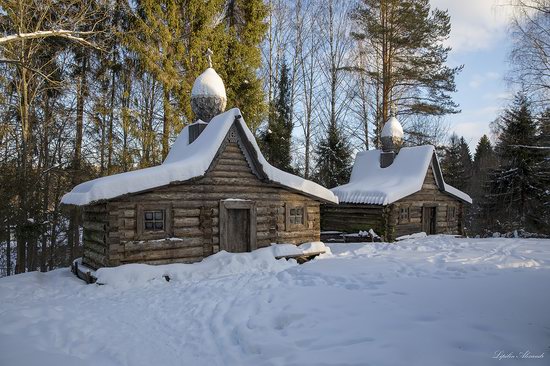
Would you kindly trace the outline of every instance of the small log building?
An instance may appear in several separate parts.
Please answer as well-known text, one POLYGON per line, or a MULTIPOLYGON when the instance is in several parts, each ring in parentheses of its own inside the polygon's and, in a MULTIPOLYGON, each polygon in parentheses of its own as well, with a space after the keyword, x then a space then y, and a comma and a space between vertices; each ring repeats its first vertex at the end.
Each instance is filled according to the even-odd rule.
POLYGON ((339 205, 327 204, 322 206, 321 215, 321 227, 323 231, 338 231, 350 233, 372 229, 386 241, 393 241, 396 237, 421 232, 428 234, 462 234, 464 227, 464 205, 473 202, 467 194, 445 183, 434 147, 430 145, 400 148, 403 135, 403 131, 397 119, 393 115, 382 130, 382 150, 369 150, 358 153, 353 168, 350 183, 331 189, 339 199, 339 205))
MULTIPOLYGON (((215 79, 219 85, 208 85, 192 89, 207 91, 197 97, 194 104, 200 106, 198 117, 203 117, 208 124, 201 120, 183 129, 164 162, 159 166, 101 178, 81 184, 63 197, 62 203, 83 206, 83 264, 93 269, 136 262, 154 264, 181 262, 189 263, 198 261, 221 250, 232 252, 246 252, 275 243, 300 243, 320 240, 320 204, 338 202, 332 192, 314 183, 275 168, 267 163, 238 109, 219 114, 210 121, 213 107, 219 112, 225 108, 225 102, 219 99, 223 82, 215 79)), ((210 68, 207 82, 211 83, 214 71, 210 68)))

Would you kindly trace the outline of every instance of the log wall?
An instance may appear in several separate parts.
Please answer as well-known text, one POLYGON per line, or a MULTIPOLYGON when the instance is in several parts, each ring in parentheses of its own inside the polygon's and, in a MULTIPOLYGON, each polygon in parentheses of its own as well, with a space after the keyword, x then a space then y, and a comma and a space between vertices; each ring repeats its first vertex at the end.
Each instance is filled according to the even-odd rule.
MULTIPOLYGON (((93 268, 104 265, 111 266, 135 262, 157 264, 180 262, 196 262, 220 250, 219 214, 221 200, 230 199, 240 199, 256 201, 257 247, 268 246, 272 243, 300 243, 320 240, 320 215, 319 202, 305 195, 274 184, 264 182, 255 175, 238 142, 227 142, 220 151, 210 170, 201 178, 111 200, 106 204, 102 222, 107 221, 110 225, 105 227, 107 245, 105 259, 94 262, 93 268), (145 240, 139 237, 137 226, 137 215, 140 205, 151 207, 169 206, 171 211, 170 221, 171 232, 159 238, 145 240), (302 228, 286 228, 285 209, 287 205, 303 205, 307 211, 306 222, 302 228)), ((95 252, 89 250, 85 253, 96 256, 95 252)))
POLYGON ((109 217, 107 209, 107 204, 96 204, 98 205, 86 206, 83 211, 83 264, 93 269, 95 269, 107 265, 108 261, 108 249, 107 238, 109 227, 109 217))
POLYGON ((397 237, 423 231, 422 220, 422 208, 426 205, 436 206, 436 233, 453 234, 462 234, 463 206, 461 201, 439 190, 436 183, 433 171, 430 165, 421 190, 388 206, 360 204, 321 205, 321 227, 323 231, 335 230, 350 233, 372 229, 386 240, 392 241, 397 237), (401 207, 409 207, 409 220, 400 223, 399 214, 401 207), (447 209, 448 205, 456 206, 456 215, 454 220, 447 220, 447 209))
POLYGON ((328 204, 321 205, 321 229, 324 231, 331 231, 333 230, 351 233, 373 229, 379 236, 384 236, 386 231, 384 216, 385 214, 385 208, 379 205, 353 204, 343 203, 338 205, 328 204))
POLYGON ((394 203, 390 208, 391 211, 388 217, 390 221, 389 226, 395 228, 393 238, 418 232, 424 231, 422 224, 422 208, 426 205, 436 206, 436 234, 461 234, 462 231, 463 203, 459 200, 439 190, 437 186, 431 165, 428 170, 421 190, 394 203), (409 207, 409 213, 410 217, 408 222, 399 222, 399 211, 402 206, 409 207), (455 220, 447 220, 447 210, 448 206, 452 206, 456 207, 455 220))

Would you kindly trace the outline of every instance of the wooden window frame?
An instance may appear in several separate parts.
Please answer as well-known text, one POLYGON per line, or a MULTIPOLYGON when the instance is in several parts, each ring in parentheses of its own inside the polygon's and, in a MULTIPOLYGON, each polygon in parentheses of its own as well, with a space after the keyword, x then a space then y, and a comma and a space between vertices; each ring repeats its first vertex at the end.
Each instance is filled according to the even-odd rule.
POLYGON ((398 207, 398 223, 409 223, 410 221, 410 212, 411 206, 409 205, 403 205, 398 207), (401 214, 401 210, 403 209, 406 209, 406 218, 402 218, 401 214))
POLYGON ((285 203, 285 227, 286 231, 293 231, 301 229, 306 229, 308 225, 307 226, 308 221, 307 212, 307 204, 285 203), (301 224, 291 223, 291 216, 290 211, 294 209, 303 209, 303 223, 301 224))
POLYGON ((220 250, 228 250, 227 235, 228 209, 245 209, 249 210, 250 229, 249 236, 249 250, 252 251, 257 249, 257 218, 256 205, 255 201, 245 200, 220 200, 219 219, 219 234, 220 250))
POLYGON ((151 240, 167 238, 172 236, 172 204, 166 203, 168 204, 138 204, 136 212, 137 217, 136 220, 136 228, 137 240, 151 240), (145 222, 144 215, 146 211, 164 211, 164 230, 153 230, 155 231, 145 230, 145 222))

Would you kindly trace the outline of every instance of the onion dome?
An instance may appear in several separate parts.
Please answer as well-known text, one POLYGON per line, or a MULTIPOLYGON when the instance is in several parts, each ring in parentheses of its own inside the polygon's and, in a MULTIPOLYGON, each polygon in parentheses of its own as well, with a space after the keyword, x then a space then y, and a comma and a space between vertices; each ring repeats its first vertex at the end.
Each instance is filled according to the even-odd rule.
POLYGON ((207 55, 210 67, 207 68, 202 74, 198 76, 193 85, 191 95, 191 104, 192 110, 195 115, 196 119, 208 122, 215 116, 225 111, 225 109, 227 102, 227 98, 224 84, 222 79, 212 67, 210 56, 212 53, 209 49, 207 55))

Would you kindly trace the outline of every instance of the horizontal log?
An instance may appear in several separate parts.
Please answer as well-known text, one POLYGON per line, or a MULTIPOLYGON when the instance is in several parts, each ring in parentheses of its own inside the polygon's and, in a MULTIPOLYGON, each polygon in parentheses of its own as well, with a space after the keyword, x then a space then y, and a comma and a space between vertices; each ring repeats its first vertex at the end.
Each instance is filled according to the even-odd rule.
POLYGON ((84 212, 91 213, 103 213, 107 212, 107 205, 103 203, 104 204, 89 205, 84 207, 84 212))
POLYGON ((203 231, 198 227, 174 227, 173 230, 174 237, 179 238, 185 238, 187 239, 191 237, 201 237, 201 239, 203 235, 203 231))
POLYGON ((252 175, 251 171, 252 172, 251 168, 247 165, 237 165, 221 164, 219 161, 218 164, 214 167, 213 172, 215 171, 222 172, 250 172, 252 175))
POLYGON ((202 238, 183 238, 180 240, 161 240, 139 241, 132 241, 124 243, 122 251, 126 252, 145 251, 156 250, 177 249, 195 247, 202 247, 202 238))
POLYGON ((106 233, 103 232, 93 231, 85 229, 84 231, 83 229, 83 239, 85 243, 87 241, 91 242, 95 242, 99 244, 104 244, 106 241, 106 233))
POLYGON ((105 222, 101 222, 89 221, 85 220, 83 224, 83 228, 89 230, 95 231, 102 232, 106 231, 107 227, 107 225, 105 222))
POLYGON ((94 262, 100 266, 104 266, 106 262, 106 258, 105 255, 102 255, 88 249, 84 248, 84 254, 83 252, 84 261, 89 260, 90 260, 94 262))
POLYGON ((230 185, 234 185, 238 184, 245 187, 264 187, 268 188, 271 187, 273 188, 275 186, 268 184, 264 183, 255 176, 254 175, 246 177, 222 177, 210 176, 208 175, 200 180, 199 184, 219 186, 230 185))
POLYGON ((216 169, 218 165, 225 166, 238 166, 245 167, 249 169, 251 169, 250 168, 246 160, 243 155, 241 158, 235 158, 224 156, 223 156, 218 160, 217 164, 216 169))
POLYGON ((174 229, 184 227, 198 227, 200 223, 199 216, 198 214, 196 217, 174 217, 174 226, 173 224, 174 229))
POLYGON ((105 213, 90 213, 84 212, 82 217, 84 222, 88 221, 91 222, 104 223, 108 223, 108 215, 105 213))
POLYGON ((251 179, 257 177, 251 172, 234 172, 218 171, 214 170, 207 173, 206 177, 229 178, 247 178, 251 179))
POLYGON ((232 150, 225 150, 221 155, 221 159, 234 160, 239 160, 246 161, 246 159, 244 155, 241 150, 238 147, 236 150, 230 149, 232 150))
MULTIPOLYGON (((179 218, 190 218, 199 217, 201 210, 200 208, 186 208, 174 207, 173 210, 173 215, 174 219, 179 218)), ((216 215, 217 213, 217 208, 216 210, 216 215)))
POLYGON ((136 261, 147 261, 165 259, 185 258, 202 257, 203 253, 203 247, 202 246, 198 247, 180 248, 175 249, 157 250, 153 250, 141 251, 129 253, 125 252, 122 260, 121 258, 121 262, 136 261))
POLYGON ((228 153, 230 152, 243 154, 242 151, 239 146, 236 142, 231 142, 226 145, 224 151, 223 150, 222 154, 228 153))
POLYGON ((84 245, 84 247, 88 250, 90 250, 102 255, 105 255, 107 251, 107 245, 90 241, 86 241, 84 245))
MULTIPOLYGON (((151 265, 176 264, 178 263, 185 264, 189 264, 199 262, 204 258, 203 256, 199 256, 197 257, 172 258, 161 259, 149 260, 141 260, 138 262, 151 265)), ((121 264, 131 263, 136 261, 128 260, 123 260, 122 259, 121 264)))
POLYGON ((85 254, 82 259, 82 263, 86 266, 94 270, 96 270, 104 266, 105 265, 101 263, 96 261, 93 258, 87 257, 85 254))

